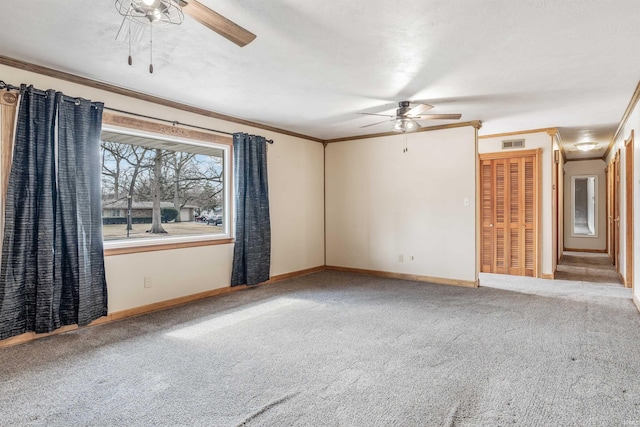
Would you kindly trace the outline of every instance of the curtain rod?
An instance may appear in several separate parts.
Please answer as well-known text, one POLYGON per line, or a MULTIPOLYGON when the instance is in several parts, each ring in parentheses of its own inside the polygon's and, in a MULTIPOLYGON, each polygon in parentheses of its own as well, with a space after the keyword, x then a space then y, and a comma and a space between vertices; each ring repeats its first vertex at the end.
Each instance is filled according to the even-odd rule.
MULTIPOLYGON (((184 123, 163 119, 141 114, 130 112, 109 107, 105 106, 104 109, 116 112, 135 116, 170 123, 174 125, 178 125, 185 126, 197 129, 209 131, 229 135, 233 135, 233 133, 218 130, 184 123)), ((5 83, 4 81, 0 80, 0 90, 20 90, 20 87, 5 83)), ((275 142, 271 139, 266 139, 266 142, 270 144, 275 142)), ((45 92, 39 91, 43 93, 45 92)))
MULTIPOLYGON (((197 129, 209 131, 229 135, 233 135, 233 133, 228 132, 200 126, 188 124, 177 121, 173 121, 165 119, 158 118, 151 116, 131 112, 117 109, 105 106, 104 109, 116 112, 135 116, 154 120, 170 123, 174 125, 178 125, 185 126, 197 129)), ((274 140, 268 139, 265 141, 270 144, 274 144, 274 140)))
MULTIPOLYGON (((20 91, 22 87, 19 87, 12 85, 0 80, 0 90, 8 90, 6 91, 15 90, 20 91)), ((73 102, 77 105, 80 105, 80 101, 85 99, 78 97, 72 97, 62 94, 62 98, 64 101, 73 102)), ((42 96, 48 96, 47 91, 40 90, 32 87, 31 90, 35 93, 42 96)), ((93 109, 97 105, 92 105, 93 109)))
POLYGON ((4 81, 0 80, 0 90, 4 89, 9 90, 20 90, 20 87, 17 87, 13 85, 5 83, 4 81))

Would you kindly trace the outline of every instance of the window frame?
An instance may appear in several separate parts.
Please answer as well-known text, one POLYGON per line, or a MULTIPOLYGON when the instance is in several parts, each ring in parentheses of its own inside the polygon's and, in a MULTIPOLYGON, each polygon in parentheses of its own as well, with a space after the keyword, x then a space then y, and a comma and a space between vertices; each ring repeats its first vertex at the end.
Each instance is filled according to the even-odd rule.
POLYGON ((15 136, 15 126, 18 112, 19 92, 14 90, 9 90, 2 93, 0 97, 0 252, 2 248, 4 233, 5 211, 8 185, 10 172, 12 163, 14 136, 15 136))
POLYGON ((223 177, 223 194, 225 218, 223 233, 191 236, 160 237, 123 240, 104 241, 104 255, 107 256, 205 246, 233 243, 233 202, 232 193, 233 183, 232 179, 233 163, 233 141, 231 137, 184 128, 176 124, 172 125, 167 125, 152 121, 111 113, 104 111, 102 129, 123 134, 150 138, 186 144, 217 148, 223 151, 224 172, 223 177))
MULTIPOLYGON (((598 223, 599 219, 598 210, 599 195, 598 194, 599 189, 598 174, 588 174, 584 175, 575 175, 571 176, 571 230, 571 238, 593 238, 597 239, 599 235, 599 230, 598 223), (594 178, 594 186, 593 207, 594 205, 593 220, 594 230, 592 234, 577 233, 575 229, 576 223, 576 205, 575 201, 576 193, 576 180, 590 179, 594 178)), ((589 203, 588 198, 586 203, 589 203)))

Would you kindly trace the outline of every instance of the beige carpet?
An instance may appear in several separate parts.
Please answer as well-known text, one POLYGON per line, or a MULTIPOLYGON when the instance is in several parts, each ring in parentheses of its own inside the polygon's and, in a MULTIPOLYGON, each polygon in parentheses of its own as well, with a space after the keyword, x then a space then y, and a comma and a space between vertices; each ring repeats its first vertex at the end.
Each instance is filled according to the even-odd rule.
POLYGON ((580 282, 544 281, 483 274, 481 289, 442 286, 335 272, 320 273, 113 323, 92 327, 0 350, 0 426, 509 426, 599 426, 640 424, 640 315, 630 300, 629 289, 580 282))

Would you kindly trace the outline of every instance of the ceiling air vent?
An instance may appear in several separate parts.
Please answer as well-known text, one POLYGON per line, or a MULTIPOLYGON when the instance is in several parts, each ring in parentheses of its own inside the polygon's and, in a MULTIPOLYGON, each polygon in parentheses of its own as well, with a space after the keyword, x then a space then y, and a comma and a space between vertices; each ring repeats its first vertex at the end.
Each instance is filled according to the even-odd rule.
POLYGON ((509 149, 524 148, 525 144, 525 140, 523 139, 519 139, 517 140, 503 140, 502 143, 502 149, 509 149))

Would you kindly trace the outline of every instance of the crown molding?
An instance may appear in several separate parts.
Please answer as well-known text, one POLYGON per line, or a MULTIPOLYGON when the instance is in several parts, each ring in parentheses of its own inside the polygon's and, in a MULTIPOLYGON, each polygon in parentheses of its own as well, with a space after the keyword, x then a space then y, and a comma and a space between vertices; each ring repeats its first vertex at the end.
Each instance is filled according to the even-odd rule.
POLYGON ((565 151, 564 146, 562 139, 561 134, 557 128, 556 127, 556 131, 555 135, 557 139, 558 143, 558 146, 564 162, 568 161, 567 160, 567 156, 565 151))
POLYGON ((612 149, 617 139, 618 139, 632 112, 640 100, 640 81, 639 81, 632 96, 628 105, 622 117, 618 127, 605 152, 602 157, 605 162, 608 155, 612 149))
POLYGON ((46 67, 0 55, 0 64, 26 71, 31 72, 101 90, 116 94, 125 96, 192 113, 216 119, 253 127, 286 135, 305 139, 321 143, 324 141, 318 138, 259 123, 246 120, 226 115, 205 109, 174 101, 140 92, 135 91, 118 86, 46 67))
POLYGON ((494 134, 484 135, 478 136, 479 139, 485 139, 490 138, 503 137, 519 135, 533 133, 545 132, 552 136, 559 134, 558 129, 554 127, 550 128, 544 128, 528 130, 510 132, 494 134))
MULTIPOLYGON (((463 122, 427 127, 423 127, 411 133, 412 134, 431 131, 464 127, 468 127, 469 126, 475 128, 476 130, 481 128, 482 122, 478 120, 473 121, 463 122)), ((403 135, 403 133, 393 132, 386 132, 384 133, 368 134, 345 137, 325 140, 325 143, 332 143, 356 140, 376 138, 378 137, 393 136, 403 135)))
MULTIPOLYGON (((5 56, 0 55, 0 64, 25 71, 47 76, 100 90, 164 106, 192 113, 211 118, 253 127, 286 135, 325 144, 335 142, 399 135, 395 132, 390 132, 351 136, 325 140, 311 136, 231 116, 187 104, 132 90, 126 88, 39 65, 5 56)), ((424 132, 470 126, 477 130, 482 127, 482 122, 478 120, 447 124, 421 128, 415 132, 424 132)))

